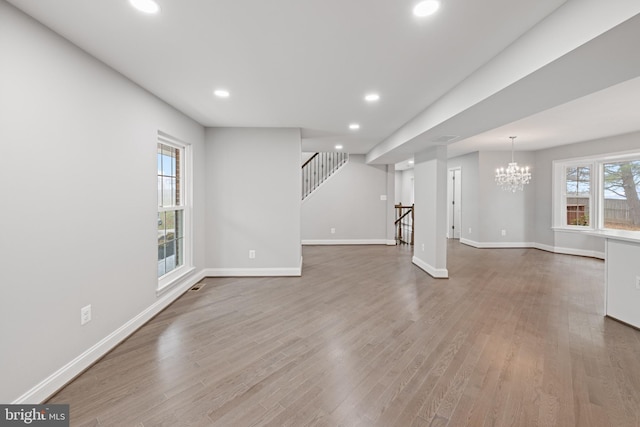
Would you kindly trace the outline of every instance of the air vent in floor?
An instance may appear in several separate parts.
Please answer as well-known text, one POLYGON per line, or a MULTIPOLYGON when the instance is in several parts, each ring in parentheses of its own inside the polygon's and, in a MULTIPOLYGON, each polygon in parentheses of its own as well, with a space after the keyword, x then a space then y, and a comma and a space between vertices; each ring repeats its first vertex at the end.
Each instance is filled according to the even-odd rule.
POLYGON ((199 291, 206 283, 203 281, 201 281, 197 283, 189 290, 192 291, 199 291))

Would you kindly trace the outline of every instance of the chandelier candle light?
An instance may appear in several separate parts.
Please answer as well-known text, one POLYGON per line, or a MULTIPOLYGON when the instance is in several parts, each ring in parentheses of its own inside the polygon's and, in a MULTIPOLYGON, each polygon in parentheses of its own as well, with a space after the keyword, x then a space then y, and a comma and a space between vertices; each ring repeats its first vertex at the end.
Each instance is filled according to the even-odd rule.
POLYGON ((517 163, 514 159, 514 140, 517 136, 511 136, 512 150, 512 156, 511 163, 509 163, 507 168, 499 168, 496 170, 495 181, 503 190, 508 191, 515 192, 518 190, 523 190, 524 185, 529 183, 531 179, 531 174, 528 166, 524 167, 519 167, 517 163))

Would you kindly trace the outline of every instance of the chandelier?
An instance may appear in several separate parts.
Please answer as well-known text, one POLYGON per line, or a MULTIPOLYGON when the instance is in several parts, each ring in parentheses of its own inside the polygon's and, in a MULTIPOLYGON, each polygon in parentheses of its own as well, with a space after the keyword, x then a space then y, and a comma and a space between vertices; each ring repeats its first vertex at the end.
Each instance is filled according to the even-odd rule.
POLYGON ((517 136, 511 136, 512 150, 512 158, 506 169, 504 168, 499 168, 496 170, 495 181, 503 190, 508 191, 515 192, 518 190, 523 190, 524 185, 529 183, 531 179, 531 174, 529 171, 529 167, 519 167, 517 163, 514 159, 514 140, 517 136))

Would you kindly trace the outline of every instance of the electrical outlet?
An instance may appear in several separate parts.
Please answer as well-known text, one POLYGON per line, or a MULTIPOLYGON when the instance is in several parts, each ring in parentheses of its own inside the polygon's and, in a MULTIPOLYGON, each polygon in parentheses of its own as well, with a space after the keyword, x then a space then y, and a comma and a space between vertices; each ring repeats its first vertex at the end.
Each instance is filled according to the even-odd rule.
POLYGON ((507 231, 504 229, 501 230, 501 235, 504 236, 508 235, 507 234, 507 231))
POLYGON ((635 286, 637 290, 640 290, 640 276, 636 276, 636 281, 635 286))
POLYGON ((380 195, 380 199, 381 201, 385 201, 387 200, 387 196, 385 195, 380 195))
POLYGON ((256 251, 254 250, 249 250, 249 259, 255 259, 256 255, 256 251))
POLYGON ((422 251, 425 251, 425 244, 423 243, 422 242, 421 247, 422 251))
POLYGON ((330 231, 331 234, 335 234, 336 233, 336 229, 335 228, 331 228, 330 231))
POLYGON ((81 325, 85 325, 87 323, 91 321, 91 305, 87 305, 87 306, 81 308, 81 325))
POLYGON ((469 227, 468 232, 468 234, 472 234, 472 229, 473 228, 469 227))

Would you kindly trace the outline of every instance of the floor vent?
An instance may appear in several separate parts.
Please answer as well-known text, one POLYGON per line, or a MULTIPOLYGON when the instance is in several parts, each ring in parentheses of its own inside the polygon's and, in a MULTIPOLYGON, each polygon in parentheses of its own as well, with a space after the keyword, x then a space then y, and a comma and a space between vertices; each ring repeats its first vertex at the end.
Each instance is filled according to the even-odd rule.
POLYGON ((192 291, 199 291, 205 284, 205 282, 203 281, 201 281, 197 283, 189 290, 192 291))

